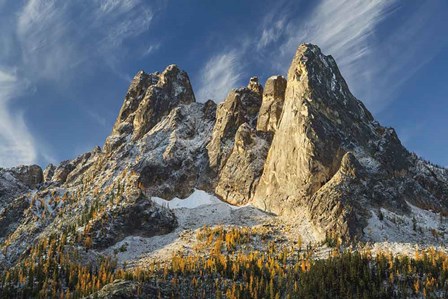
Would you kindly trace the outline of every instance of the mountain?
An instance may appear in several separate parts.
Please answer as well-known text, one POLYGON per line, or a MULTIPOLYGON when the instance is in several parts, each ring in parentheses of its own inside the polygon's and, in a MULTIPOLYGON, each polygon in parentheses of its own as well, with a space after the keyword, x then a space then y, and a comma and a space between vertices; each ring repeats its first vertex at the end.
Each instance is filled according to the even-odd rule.
POLYGON ((311 220, 321 233, 333 234, 348 238, 355 236, 361 238, 365 237, 363 231, 373 211, 383 208, 403 214, 408 214, 411 210, 409 204, 424 209, 429 209, 438 213, 446 213, 448 206, 447 171, 426 163, 407 151, 400 142, 394 130, 380 125, 362 103, 352 95, 333 58, 322 54, 318 47, 311 45, 302 45, 298 49, 289 70, 282 115, 279 121, 265 164, 262 177, 254 195, 256 205, 278 214, 294 214, 297 210, 306 209, 311 216, 311 220))
MULTIPOLYGON (((252 77, 246 87, 232 90, 222 103, 217 104, 210 100, 204 103, 196 102, 188 75, 175 65, 170 65, 161 73, 138 72, 131 83, 111 133, 102 148, 98 147, 74 159, 42 169, 35 165, 0 170, 0 269, 15 268, 28 258, 46 240, 60 240, 60 235, 64 235, 64 252, 79 251, 76 262, 87 266, 100 256, 112 256, 122 265, 139 265, 149 259, 166 259, 168 255, 182 248, 192 251, 197 238, 191 234, 204 226, 237 225, 248 228, 259 227, 270 232, 275 243, 298 246, 298 239, 314 244, 327 240, 335 240, 340 244, 350 244, 356 241, 380 242, 387 241, 436 245, 445 243, 444 217, 448 214, 448 170, 426 162, 404 148, 394 130, 380 125, 362 103, 352 95, 333 58, 323 54, 317 46, 303 43, 297 49, 286 78, 272 75, 262 87, 257 77, 252 77)), ((261 236, 249 247, 268 250, 261 236)), ((106 294, 114 291, 114 285, 109 285, 106 294)), ((123 289, 132 286, 117 282, 123 289)))

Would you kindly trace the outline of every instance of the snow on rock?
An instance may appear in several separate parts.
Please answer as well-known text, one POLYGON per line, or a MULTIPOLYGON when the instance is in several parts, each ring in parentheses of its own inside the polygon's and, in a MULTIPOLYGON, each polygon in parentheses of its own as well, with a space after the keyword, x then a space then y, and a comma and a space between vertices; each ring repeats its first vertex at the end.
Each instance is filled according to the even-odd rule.
MULTIPOLYGON (((197 208, 204 205, 209 205, 218 203, 222 203, 217 197, 208 193, 204 191, 195 189, 193 193, 188 197, 184 199, 177 198, 177 197, 169 201, 158 197, 152 197, 153 201, 160 205, 170 207, 168 208, 175 209, 185 208, 192 209, 197 208)), ((236 208, 228 204, 227 205, 236 208)))
POLYGON ((164 261, 172 257, 173 254, 183 250, 192 251, 196 240, 196 231, 205 226, 211 227, 224 225, 225 226, 254 226, 262 224, 269 220, 273 217, 249 205, 240 207, 235 207, 227 203, 220 201, 217 197, 201 190, 196 189, 189 197, 183 199, 175 198, 169 201, 156 197, 152 197, 152 200, 158 204, 165 206, 169 205, 175 214, 179 225, 176 230, 168 234, 147 238, 139 236, 129 236, 112 246, 103 251, 104 254, 115 256, 121 266, 126 262, 127 266, 147 265, 154 260, 164 261))
POLYGON ((446 220, 437 213, 430 211, 421 209, 407 202, 411 210, 411 214, 399 214, 383 208, 376 212, 371 210, 371 217, 368 221, 368 225, 364 229, 364 236, 367 241, 378 242, 409 243, 431 245, 445 244, 446 238, 445 234, 446 230, 445 226, 446 220))
POLYGON ((365 167, 368 171, 374 173, 378 172, 381 166, 381 164, 375 159, 368 154, 366 152, 363 148, 358 146, 353 151, 354 155, 361 165, 365 167))

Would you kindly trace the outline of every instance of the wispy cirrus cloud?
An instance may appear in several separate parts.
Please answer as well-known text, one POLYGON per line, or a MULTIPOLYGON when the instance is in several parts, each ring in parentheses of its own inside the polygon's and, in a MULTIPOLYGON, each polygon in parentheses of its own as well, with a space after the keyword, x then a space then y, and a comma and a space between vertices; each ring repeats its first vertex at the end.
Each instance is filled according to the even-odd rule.
POLYGON ((0 70, 0 153, 0 165, 8 167, 21 164, 29 164, 34 162, 37 156, 34 139, 29 132, 23 117, 23 113, 15 113, 11 112, 8 106, 9 102, 20 87, 21 86, 26 86, 26 82, 21 82, 12 71, 0 70))
POLYGON ((35 70, 38 76, 44 79, 50 79, 61 78, 61 74, 80 66, 86 66, 97 60, 107 63, 114 71, 117 67, 117 61, 122 54, 128 50, 123 44, 125 40, 133 38, 148 30, 153 17, 152 9, 140 1, 128 1, 100 0, 85 2, 78 2, 55 0, 29 0, 18 15, 17 34, 22 54, 23 64, 27 65, 28 69, 35 70))
MULTIPOLYGON (((346 0, 322 0, 309 9, 309 11, 300 18, 296 17, 297 11, 291 4, 284 1, 272 8, 261 23, 258 33, 253 35, 249 46, 243 47, 239 44, 235 44, 233 50, 234 56, 232 60, 249 62, 262 63, 273 72, 285 74, 296 49, 301 42, 310 42, 319 45, 325 53, 334 55, 345 74, 358 74, 364 70, 358 62, 368 55, 371 50, 371 44, 376 26, 385 18, 394 7, 395 1, 380 0, 367 2, 346 0)), ((232 74, 233 64, 227 64, 229 71, 221 68, 221 73, 232 74)))
POLYGON ((372 51, 365 63, 358 62, 361 66, 369 69, 363 77, 357 77, 355 73, 351 75, 351 79, 359 92, 374 111, 380 112, 387 108, 389 104, 393 101, 402 86, 424 66, 432 60, 442 49, 448 45, 448 36, 445 34, 446 18, 445 12, 448 6, 444 1, 419 2, 415 9, 409 12, 407 17, 403 20, 383 39, 372 46, 372 51))
MULTIPOLYGON (((275 71, 284 73, 287 69, 297 47, 300 43, 307 42, 317 44, 324 53, 334 56, 349 84, 356 92, 361 86, 366 84, 366 80, 372 75, 370 65, 370 56, 374 53, 377 42, 375 32, 378 26, 397 8, 396 1, 381 0, 375 1, 323 0, 312 7, 305 18, 297 19, 287 10, 278 9, 274 14, 282 17, 277 21, 284 26, 276 30, 275 38, 270 39, 268 43, 260 44, 261 38, 257 45, 260 51, 277 47, 276 58, 272 59, 271 67, 275 71)), ((261 37, 273 32, 272 23, 273 15, 267 15, 261 29, 261 37)))
POLYGON ((286 16, 281 17, 278 19, 274 19, 274 15, 270 15, 264 19, 264 23, 270 26, 265 25, 261 33, 259 40, 256 44, 256 48, 258 51, 262 50, 271 44, 277 42, 281 35, 287 21, 286 16))
MULTIPOLYGON (((244 61, 246 66, 263 64, 263 68, 268 69, 273 73, 285 74, 298 45, 304 42, 316 43, 325 54, 334 56, 343 74, 354 94, 362 99, 373 112, 381 112, 393 101, 399 88, 423 66, 431 60, 448 41, 448 37, 443 33, 446 5, 442 0, 409 5, 397 0, 358 1, 346 0, 321 0, 307 6, 286 1, 282 1, 271 7, 260 23, 257 33, 251 35, 250 46, 242 48, 238 42, 233 42, 234 60, 244 61), (381 27, 389 21, 387 29, 381 27), (435 37, 437 37, 437 43, 433 43, 435 37), (397 17, 406 16, 401 19, 397 17)), ((247 69, 240 67, 240 73, 247 73, 247 69)))
POLYGON ((161 45, 160 42, 155 42, 157 43, 154 43, 148 46, 143 52, 142 57, 147 56, 155 52, 159 49, 161 45))
POLYGON ((298 41, 311 42, 319 45, 326 54, 330 54, 335 57, 342 72, 356 96, 361 97, 373 112, 380 112, 391 103, 401 85, 432 59, 443 46, 443 43, 432 43, 433 35, 437 35, 441 21, 445 17, 440 13, 443 9, 441 2, 422 3, 411 10, 406 11, 406 5, 397 1, 380 0, 376 1, 325 0, 320 2, 306 20, 304 24, 289 23, 285 30, 286 42, 281 45, 283 56, 290 57, 295 50, 298 41), (402 21, 393 23, 379 35, 377 34, 385 20, 397 12, 405 12, 406 18, 402 21))
POLYGON ((371 109, 379 108, 372 98, 377 95, 368 94, 366 87, 375 83, 373 57, 377 49, 378 42, 375 33, 381 23, 396 7, 396 1, 380 0, 374 1, 324 0, 316 7, 307 20, 306 24, 294 25, 290 24, 286 32, 288 38, 282 47, 284 56, 290 56, 297 44, 297 40, 310 42, 319 45, 325 53, 334 56, 339 66, 355 95, 363 97, 371 109))
MULTIPOLYGON (((12 103, 25 92, 30 92, 42 82, 52 83, 65 89, 72 83, 76 74, 93 72, 96 67, 106 65, 113 72, 125 80, 129 80, 129 76, 120 70, 121 59, 132 50, 126 42, 149 30, 154 16, 154 5, 138 0, 103 0, 81 1, 45 0, 29 0, 20 5, 10 6, 17 10, 2 14, 0 39, 2 46, 0 53, 0 167, 37 162, 38 159, 53 160, 46 145, 33 138, 24 118, 24 111, 17 110, 12 103), (12 68, 14 72, 4 71, 12 68)), ((87 113, 98 122, 104 123, 95 113, 87 113)), ((0 6, 5 4, 0 1, 0 6)))
POLYGON ((199 88, 197 94, 198 101, 204 101, 208 99, 213 99, 218 101, 222 101, 230 90, 235 87, 237 83, 241 80, 242 73, 241 72, 241 64, 239 52, 235 50, 228 51, 225 51, 210 58, 205 64, 199 73, 200 74, 199 83, 199 88))

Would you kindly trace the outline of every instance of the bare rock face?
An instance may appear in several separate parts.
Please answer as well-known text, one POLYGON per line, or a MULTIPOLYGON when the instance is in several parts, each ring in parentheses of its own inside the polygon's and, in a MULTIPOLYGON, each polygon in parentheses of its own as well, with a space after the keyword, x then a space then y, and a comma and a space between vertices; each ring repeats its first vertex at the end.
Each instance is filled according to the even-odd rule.
POLYGON ((370 215, 360 206, 361 202, 354 200, 352 202, 351 198, 360 198, 369 190, 362 185, 364 170, 353 154, 347 152, 342 158, 340 167, 330 180, 312 196, 308 204, 312 222, 316 223, 322 235, 344 237, 362 233, 362 228, 367 224, 362 221, 370 215), (345 207, 353 203, 352 209, 356 211, 355 213, 345 207), (355 188, 346 188, 351 185, 356 186, 355 188), (358 217, 359 215, 364 216, 364 218, 358 217))
POLYGON ((147 91, 135 113, 135 116, 133 124, 135 132, 132 138, 137 139, 144 135, 147 132, 174 108, 180 104, 188 104, 196 101, 192 89, 188 76, 185 72, 180 70, 176 65, 169 65, 159 77, 157 84, 149 86, 147 91))
POLYGON ((271 132, 275 132, 279 123, 283 107, 285 95, 286 85, 286 79, 281 76, 274 76, 269 78, 266 82, 264 90, 262 103, 259 114, 257 124, 257 130, 262 131, 271 132))
MULTIPOLYGON (((312 222, 325 234, 332 233, 344 238, 362 235, 362 228, 365 224, 369 208, 381 206, 405 213, 410 210, 406 202, 422 206, 428 204, 428 197, 438 211, 445 209, 448 195, 429 191, 432 187, 424 186, 415 179, 413 157, 401 144, 393 129, 381 127, 361 102, 351 94, 332 57, 323 55, 317 46, 305 44, 299 47, 289 70, 282 115, 273 139, 261 179, 255 194, 254 203, 261 208, 282 215, 294 215, 305 209, 310 213, 312 222)), ((439 186, 446 184, 441 175, 433 175, 439 186)))
POLYGON ((210 164, 210 167, 217 172, 224 166, 230 154, 233 147, 236 132, 243 123, 247 123, 250 127, 255 127, 256 122, 261 103, 261 95, 262 89, 258 84, 258 79, 252 78, 249 87, 232 90, 228 95, 224 102, 218 105, 216 116, 216 123, 212 135, 212 140, 207 146, 210 164))
POLYGON ((45 172, 47 177, 46 181, 54 182, 60 184, 68 183, 72 183, 82 176, 87 169, 92 166, 93 158, 101 152, 101 148, 97 147, 90 152, 83 154, 72 160, 67 160, 60 163, 57 167, 50 165, 47 168, 45 172))
POLYGON ((44 181, 47 182, 52 181, 52 179, 54 175, 55 169, 56 171, 56 166, 50 163, 50 165, 49 163, 45 169, 44 169, 43 173, 44 181))
POLYGON ((211 177, 216 176, 216 185, 214 192, 225 201, 237 205, 245 204, 252 198, 261 175, 264 163, 272 138, 271 133, 259 132, 255 129, 262 98, 263 88, 259 83, 257 77, 252 77, 247 87, 231 91, 224 102, 217 107, 216 121, 211 140, 207 147, 210 167, 212 171, 211 177))
POLYGON ((5 237, 16 229, 18 225, 18 221, 23 217, 25 211, 30 205, 26 197, 26 194, 37 190, 43 182, 43 173, 41 168, 36 165, 29 166, 21 166, 8 169, 0 169, 0 245, 5 237))
POLYGON ((66 181, 67 177, 70 173, 70 172, 74 170, 75 167, 71 160, 67 160, 62 162, 61 163, 54 171, 54 173, 52 177, 52 181, 63 183, 66 181))
POLYGON ((10 171, 14 177, 15 177, 21 182, 28 187, 32 189, 37 187, 37 185, 41 184, 43 181, 43 172, 40 166, 36 165, 31 165, 29 166, 21 166, 13 168, 10 169, 10 171))
POLYGON ((154 281, 149 281, 142 283, 131 280, 114 280, 113 282, 106 285, 99 291, 95 293, 84 298, 89 299, 130 299, 153 298, 161 297, 162 298, 169 298, 172 294, 172 286, 168 283, 163 284, 159 283, 155 283, 154 281))
POLYGON ((149 86, 155 85, 159 80, 159 73, 147 74, 143 71, 139 71, 133 79, 125 97, 124 102, 122 106, 113 129, 113 135, 122 133, 127 130, 126 126, 127 127, 132 124, 135 116, 135 112, 138 108, 149 86))
MULTIPOLYGON (((41 168, 36 165, 29 166, 21 166, 8 169, 4 169, 0 168, 0 219, 2 214, 15 214, 15 211, 8 211, 15 206, 24 206, 21 199, 19 203, 13 203, 17 198, 21 197, 26 193, 36 189, 43 181, 43 173, 41 168)), ((11 217, 7 218, 11 220, 11 217)), ((8 222, 6 222, 7 226, 8 222)))
POLYGON ((259 84, 259 80, 258 77, 254 76, 256 77, 251 77, 248 84, 247 88, 251 90, 257 94, 263 94, 263 88, 261 84, 259 84))
POLYGON ((177 226, 177 221, 172 211, 157 205, 148 198, 142 195, 125 205, 119 206, 111 211, 107 217, 98 218, 90 224, 90 232, 92 240, 92 246, 95 248, 103 249, 116 243, 129 235, 147 237, 169 233, 177 226))
MULTIPOLYGON (((93 295, 86 297, 86 299, 93 299, 97 298, 106 299, 135 299, 143 297, 138 295, 142 293, 139 289, 141 289, 141 284, 134 281, 126 280, 116 280, 111 283, 106 285, 99 291, 93 295)), ((156 296, 157 292, 154 292, 154 296, 156 296)))
POLYGON ((194 95, 187 73, 181 70, 175 65, 170 65, 161 73, 146 74, 142 71, 136 74, 128 90, 122 107, 111 134, 106 141, 105 147, 105 151, 109 152, 115 149, 126 141, 128 136, 132 133, 132 139, 136 140, 140 138, 151 129, 164 117, 169 114, 171 110, 180 104, 188 104, 196 101, 194 95))
POLYGON ((227 202, 236 205, 242 205, 247 203, 253 196, 260 177, 262 173, 264 164, 270 145, 272 137, 271 134, 257 131, 249 126, 246 122, 239 127, 235 137, 234 146, 230 155, 224 166, 219 174, 218 182, 214 192, 227 202))
POLYGON ((205 145, 209 142, 214 122, 213 114, 216 110, 216 105, 196 103, 178 106, 144 137, 139 141, 138 145, 141 152, 146 153, 138 163, 131 169, 138 174, 138 183, 148 194, 170 200, 175 197, 183 198, 189 196, 198 185, 211 185, 205 173, 208 168, 208 158, 205 145))

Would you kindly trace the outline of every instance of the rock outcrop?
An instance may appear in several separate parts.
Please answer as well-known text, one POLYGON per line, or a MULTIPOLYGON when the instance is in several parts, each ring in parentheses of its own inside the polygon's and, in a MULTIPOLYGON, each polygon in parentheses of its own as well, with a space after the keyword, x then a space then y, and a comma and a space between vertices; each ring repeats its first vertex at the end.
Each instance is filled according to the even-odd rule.
POLYGON ((260 131, 264 131, 275 132, 279 123, 283 107, 287 82, 285 78, 281 76, 274 76, 267 79, 264 89, 263 99, 259 114, 256 128, 260 131))
POLYGON ((35 165, 29 166, 20 166, 8 169, 4 169, 0 168, 0 211, 4 208, 16 198, 24 194, 25 193, 37 188, 43 181, 43 174, 42 170, 39 166, 35 165))
POLYGON ((51 163, 47 165, 43 171, 43 178, 45 182, 48 182, 52 181, 54 175, 55 169, 56 171, 56 166, 51 163))
POLYGON ((248 203, 253 197, 258 182, 263 170, 264 164, 270 145, 272 138, 271 134, 263 132, 257 131, 251 127, 246 123, 241 125, 236 133, 234 144, 232 151, 224 166, 220 172, 217 185, 214 192, 225 201, 235 205, 242 205, 248 203))
POLYGON ((37 187, 37 186, 43 182, 43 172, 40 166, 36 165, 33 165, 29 166, 21 166, 13 168, 10 169, 10 171, 14 177, 18 179, 21 182, 28 187, 32 189, 37 187))
POLYGON ((213 129, 212 138, 207 147, 211 170, 218 172, 223 168, 232 150, 236 133, 238 129, 243 123, 247 123, 251 127, 255 127, 259 110, 261 105, 262 93, 262 87, 259 86, 258 79, 252 78, 247 87, 233 90, 229 93, 224 102, 218 105, 216 115, 216 123, 213 129))
POLYGON ((189 104, 196 101, 194 95, 187 73, 181 70, 175 65, 170 65, 161 73, 147 74, 141 71, 135 76, 129 88, 115 124, 112 133, 108 138, 105 145, 105 149, 109 152, 125 142, 127 137, 131 135, 133 140, 137 140, 150 130, 174 108, 181 104, 189 104))
POLYGON ((214 118, 208 118, 209 110, 214 110, 213 106, 197 103, 188 104, 177 107, 144 137, 139 144, 140 150, 147 154, 131 168, 138 176, 138 184, 149 194, 167 199, 171 199, 175 197, 186 198, 205 179, 204 185, 208 185, 208 179, 204 174, 208 168, 208 159, 205 148, 210 139, 210 135, 214 122, 214 118))
POLYGON ((332 57, 323 55, 317 46, 305 44, 299 47, 289 70, 282 116, 278 125, 255 196, 255 204, 259 207, 277 214, 294 216, 304 209, 310 212, 312 222, 319 228, 322 234, 333 234, 348 238, 355 236, 362 237, 362 229, 366 224, 367 210, 379 206, 387 207, 406 213, 408 209, 406 201, 421 206, 429 196, 439 211, 447 205, 447 195, 429 194, 421 189, 428 190, 416 181, 412 169, 412 155, 402 146, 393 129, 385 128, 379 125, 362 103, 351 94, 332 57), (421 195, 411 195, 411 190, 422 190, 421 195))
POLYGON ((107 217, 94 219, 91 223, 90 236, 92 240, 92 247, 98 249, 103 249, 115 244, 130 235, 134 236, 151 237, 157 235, 166 234, 172 231, 177 226, 177 222, 173 212, 166 208, 161 209, 153 202, 144 196, 140 196, 124 205, 119 206, 111 210, 107 217))
MULTIPOLYGON (((218 106, 216 121, 211 140, 207 147, 210 166, 217 178, 216 185, 214 191, 221 199, 232 204, 239 205, 246 204, 252 199, 261 174, 272 137, 271 132, 256 131, 257 121, 262 104, 263 88, 259 83, 257 77, 251 77, 247 87, 232 91, 223 103, 218 106)), ((265 115, 271 112, 266 110, 265 115)))
POLYGON ((223 103, 217 105, 212 101, 197 103, 187 74, 172 64, 163 71, 150 74, 140 71, 133 79, 111 133, 102 148, 98 147, 72 160, 49 166, 43 171, 37 166, 26 166, 10 169, 0 169, 0 241, 8 240, 1 249, 5 254, 0 256, 0 269, 14 264, 37 239, 47 237, 55 232, 71 234, 72 245, 106 249, 129 235, 152 236, 171 232, 178 224, 175 215, 168 209, 152 201, 151 197, 160 197, 167 200, 187 197, 196 189, 205 190, 234 205, 252 204, 259 208, 293 221, 306 219, 307 227, 322 238, 330 236, 348 240, 355 238, 368 239, 364 230, 375 211, 386 209, 400 215, 410 215, 415 207, 439 213, 448 213, 448 170, 422 160, 404 148, 394 130, 380 125, 361 102, 352 95, 333 58, 323 54, 317 46, 303 43, 297 50, 286 79, 280 76, 269 77, 264 87, 253 76, 246 87, 232 90, 223 103))

